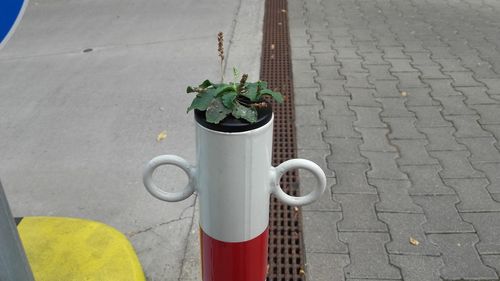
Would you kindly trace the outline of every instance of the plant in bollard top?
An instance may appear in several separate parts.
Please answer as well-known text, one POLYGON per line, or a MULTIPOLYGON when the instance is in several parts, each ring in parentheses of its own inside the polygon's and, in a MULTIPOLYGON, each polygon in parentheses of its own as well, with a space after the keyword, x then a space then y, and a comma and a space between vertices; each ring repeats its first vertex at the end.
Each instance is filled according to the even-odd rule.
MULTIPOLYGON (((250 123, 257 123, 258 115, 258 109, 269 105, 265 97, 270 97, 279 103, 283 103, 283 96, 278 92, 268 89, 267 83, 263 81, 251 82, 247 82, 248 74, 243 74, 240 79, 237 69, 233 68, 233 82, 223 83, 224 78, 222 74, 221 83, 216 83, 206 80, 196 87, 187 87, 187 93, 197 93, 187 111, 194 110, 205 111, 205 117, 207 122, 217 124, 230 115, 237 119, 242 119, 250 123)), ((223 35, 221 31, 218 35, 218 50, 220 59, 221 73, 223 73, 224 52, 223 47, 223 35)))

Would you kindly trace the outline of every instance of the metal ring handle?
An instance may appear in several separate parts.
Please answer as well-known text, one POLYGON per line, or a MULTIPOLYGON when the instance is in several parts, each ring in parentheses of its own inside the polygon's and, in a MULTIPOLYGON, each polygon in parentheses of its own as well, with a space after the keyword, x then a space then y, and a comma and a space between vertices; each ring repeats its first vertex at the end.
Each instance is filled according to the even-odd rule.
POLYGON ((316 200, 321 196, 324 191, 326 187, 326 177, 322 169, 318 165, 311 161, 303 159, 292 159, 284 162, 275 168, 272 168, 272 174, 274 174, 270 177, 274 180, 272 189, 271 190, 276 196, 280 200, 285 203, 292 206, 299 206, 309 204, 316 200), (299 197, 291 196, 285 193, 282 189, 279 183, 282 175, 289 170, 295 169, 299 169, 299 168, 307 170, 312 173, 315 177, 317 181, 317 185, 315 189, 308 194, 299 197))
POLYGON ((175 202, 183 200, 187 198, 194 193, 195 189, 195 171, 193 167, 184 159, 178 156, 172 155, 162 155, 154 158, 147 164, 144 170, 143 175, 143 182, 147 190, 155 197, 161 200, 171 202, 175 202), (155 169, 163 165, 171 165, 176 166, 180 168, 185 172, 188 177, 189 181, 185 188, 181 191, 177 192, 167 192, 159 188, 153 181, 152 176, 155 169))

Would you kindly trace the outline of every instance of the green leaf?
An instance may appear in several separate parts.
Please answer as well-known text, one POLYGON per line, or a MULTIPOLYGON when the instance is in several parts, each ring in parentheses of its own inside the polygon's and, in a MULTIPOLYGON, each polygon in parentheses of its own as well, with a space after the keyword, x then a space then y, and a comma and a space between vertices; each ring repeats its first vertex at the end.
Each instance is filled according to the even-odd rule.
POLYGON ((259 81, 257 82, 259 85, 261 90, 267 89, 268 87, 268 83, 264 81, 259 81))
POLYGON ((255 123, 257 120, 257 111, 253 108, 246 107, 237 102, 234 107, 232 111, 232 115, 236 118, 242 118, 246 120, 251 123, 255 123))
POLYGON ((186 93, 191 93, 195 92, 194 88, 190 86, 188 86, 186 90, 186 93))
POLYGON ((237 93, 235 92, 225 92, 222 96, 222 101, 225 107, 231 109, 234 107, 234 102, 237 96, 237 93))
POLYGON ((199 88, 200 88, 204 89, 209 87, 214 85, 212 84, 214 83, 210 82, 208 79, 206 80, 201 84, 200 83, 199 88))
POLYGON ((235 87, 232 85, 231 85, 224 84, 217 88, 216 87, 216 92, 215 94, 217 97, 224 93, 224 92, 231 91, 235 91, 235 87))
POLYGON ((196 95, 187 111, 188 112, 193 109, 203 110, 202 111, 206 110, 214 98, 216 92, 214 88, 210 88, 203 92, 196 95))
POLYGON ((219 97, 220 98, 213 99, 206 111, 206 118, 207 122, 217 124, 221 121, 230 113, 231 113, 231 110, 225 107, 223 103, 221 98, 219 97))
POLYGON ((257 88, 257 83, 250 83, 246 84, 246 92, 240 94, 251 100, 249 101, 255 102, 259 101, 258 97, 257 88))
POLYGON ((260 95, 258 96, 268 95, 272 97, 273 99, 279 103, 283 103, 284 99, 281 93, 277 92, 275 92, 269 89, 265 89, 265 90, 260 91, 260 95))

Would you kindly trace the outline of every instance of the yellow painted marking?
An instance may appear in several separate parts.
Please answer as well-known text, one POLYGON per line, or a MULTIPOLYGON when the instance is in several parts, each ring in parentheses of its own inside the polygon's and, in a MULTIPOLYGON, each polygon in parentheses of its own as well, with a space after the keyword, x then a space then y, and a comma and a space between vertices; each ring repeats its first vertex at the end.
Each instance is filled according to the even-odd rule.
POLYGON ((72 218, 42 217, 25 217, 18 226, 18 230, 36 281, 144 281, 145 279, 141 266, 134 250, 125 236, 113 228, 104 224, 92 221, 72 218))

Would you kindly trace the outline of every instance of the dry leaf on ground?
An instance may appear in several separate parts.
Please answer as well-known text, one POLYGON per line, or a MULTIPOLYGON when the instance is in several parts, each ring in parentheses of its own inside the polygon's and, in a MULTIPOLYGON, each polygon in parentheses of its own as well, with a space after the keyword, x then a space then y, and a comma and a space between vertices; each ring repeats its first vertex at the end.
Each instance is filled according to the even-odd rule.
POLYGON ((165 131, 163 131, 159 133, 156 139, 157 141, 158 142, 159 142, 163 140, 167 137, 167 132, 165 131))
POLYGON ((410 241, 409 239, 410 244, 415 245, 413 246, 418 246, 420 242, 417 240, 411 237, 410 236, 410 241))

